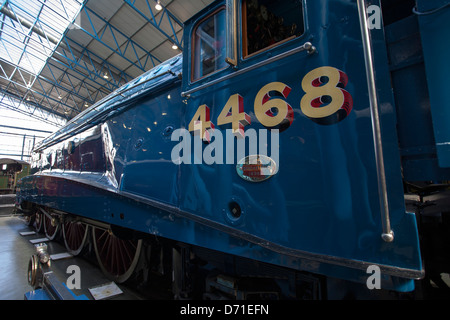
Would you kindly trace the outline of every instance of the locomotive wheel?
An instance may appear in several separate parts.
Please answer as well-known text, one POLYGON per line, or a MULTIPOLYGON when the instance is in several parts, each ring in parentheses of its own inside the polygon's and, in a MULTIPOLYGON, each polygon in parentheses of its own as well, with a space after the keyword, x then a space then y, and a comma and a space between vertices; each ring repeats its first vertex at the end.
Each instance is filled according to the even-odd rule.
POLYGON ((105 275, 110 279, 118 283, 123 283, 131 276, 138 262, 142 245, 142 240, 124 240, 117 237, 109 230, 93 227, 92 229, 94 248, 99 265, 105 275))
POLYGON ((51 218, 45 214, 43 214, 43 218, 44 230, 46 237, 50 240, 54 240, 56 237, 58 233, 59 229, 59 224, 52 218, 51 218))
POLYGON ((27 226, 34 226, 35 218, 35 214, 30 214, 32 215, 26 215, 24 216, 24 220, 27 226))
POLYGON ((87 236, 88 236, 89 226, 83 223, 76 221, 67 221, 62 224, 62 232, 65 245, 66 248, 69 253, 75 256, 79 254, 82 250, 86 242, 87 236))
POLYGON ((34 226, 37 233, 40 233, 44 231, 44 217, 43 219, 44 214, 38 209, 34 215, 34 226))

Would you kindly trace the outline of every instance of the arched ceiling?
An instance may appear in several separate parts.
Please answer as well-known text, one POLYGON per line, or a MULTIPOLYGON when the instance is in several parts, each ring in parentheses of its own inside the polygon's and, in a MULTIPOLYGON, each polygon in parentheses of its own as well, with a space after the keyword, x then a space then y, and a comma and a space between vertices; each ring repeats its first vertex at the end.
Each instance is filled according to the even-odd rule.
POLYGON ((182 34, 184 22, 214 0, 161 0, 162 9, 158 11, 155 7, 157 0, 3 0, 0 9, 0 106, 14 109, 52 123, 62 124, 122 85, 162 62, 180 53, 183 49, 182 34))

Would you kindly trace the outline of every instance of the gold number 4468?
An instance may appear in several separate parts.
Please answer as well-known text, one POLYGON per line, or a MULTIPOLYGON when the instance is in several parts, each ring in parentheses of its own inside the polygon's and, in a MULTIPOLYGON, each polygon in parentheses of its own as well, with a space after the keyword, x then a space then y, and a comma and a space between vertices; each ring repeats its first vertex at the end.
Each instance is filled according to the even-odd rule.
MULTIPOLYGON (((332 67, 319 67, 306 74, 302 81, 302 88, 305 93, 300 102, 300 107, 304 115, 318 124, 327 125, 333 124, 341 121, 349 115, 353 107, 353 99, 349 92, 344 89, 348 83, 348 77, 344 72, 332 67)), ((259 90, 254 101, 254 108, 255 116, 262 125, 269 129, 278 128, 285 131, 293 122, 294 118, 293 107, 286 101, 292 89, 282 82, 271 82, 259 90)), ((244 100, 242 96, 234 93, 228 100, 217 119, 218 125, 231 124, 233 132, 239 139, 245 137, 245 127, 251 123, 251 118, 244 110, 244 100)), ((206 105, 201 105, 196 112, 189 124, 189 131, 199 135, 205 141, 210 141, 214 126, 210 118, 210 108, 206 105)))

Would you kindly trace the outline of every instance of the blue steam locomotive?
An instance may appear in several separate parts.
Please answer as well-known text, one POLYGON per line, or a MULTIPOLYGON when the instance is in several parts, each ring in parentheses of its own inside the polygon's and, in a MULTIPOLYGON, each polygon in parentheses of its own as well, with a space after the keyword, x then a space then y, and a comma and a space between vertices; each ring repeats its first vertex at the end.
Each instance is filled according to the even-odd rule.
POLYGON ((22 179, 17 195, 22 212, 33 217, 36 228, 52 239, 61 236, 70 252, 79 255, 90 241, 103 272, 119 283, 143 274, 142 270, 157 272, 177 298, 275 298, 336 299, 347 298, 429 298, 449 291, 450 253, 449 185, 450 173, 450 107, 444 87, 450 70, 450 42, 443 40, 450 31, 450 2, 446 0, 397 0, 393 1, 329 0, 306 1, 224 0, 213 3, 185 23, 183 53, 165 62, 107 96, 43 141, 34 151, 32 169, 37 173, 22 179))

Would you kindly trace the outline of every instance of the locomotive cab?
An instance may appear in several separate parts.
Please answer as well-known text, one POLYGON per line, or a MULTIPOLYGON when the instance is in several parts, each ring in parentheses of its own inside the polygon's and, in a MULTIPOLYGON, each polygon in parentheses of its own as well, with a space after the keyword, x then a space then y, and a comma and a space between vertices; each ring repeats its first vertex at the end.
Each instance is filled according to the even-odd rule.
MULTIPOLYGON (((297 51, 308 41, 308 35, 305 31, 304 6, 303 1, 293 1, 288 4, 284 4, 279 1, 259 1, 255 0, 243 1, 235 1, 229 0, 225 2, 217 2, 187 21, 184 36, 184 41, 187 45, 184 51, 183 86, 182 96, 190 97, 195 93, 199 95, 203 92, 211 92, 213 85, 228 81, 266 64, 268 59, 289 52, 293 49, 297 51)), ((308 47, 308 52, 312 53, 313 49, 308 47)))

